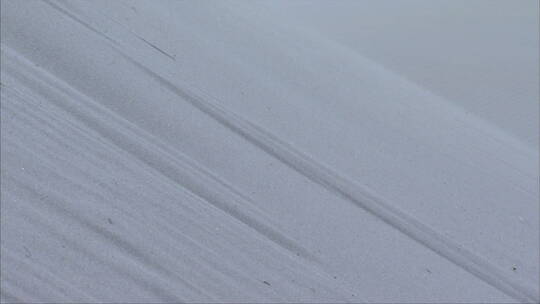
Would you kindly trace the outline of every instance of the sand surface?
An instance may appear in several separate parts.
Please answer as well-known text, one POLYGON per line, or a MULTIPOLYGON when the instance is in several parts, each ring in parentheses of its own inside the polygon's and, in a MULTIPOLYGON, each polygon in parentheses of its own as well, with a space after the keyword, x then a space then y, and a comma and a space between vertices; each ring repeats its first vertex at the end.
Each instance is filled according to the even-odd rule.
POLYGON ((149 1, 1 0, 1 302, 17 302, 145 302, 256 302, 481 303, 538 302, 540 278, 538 125, 539 121, 538 1, 149 1))

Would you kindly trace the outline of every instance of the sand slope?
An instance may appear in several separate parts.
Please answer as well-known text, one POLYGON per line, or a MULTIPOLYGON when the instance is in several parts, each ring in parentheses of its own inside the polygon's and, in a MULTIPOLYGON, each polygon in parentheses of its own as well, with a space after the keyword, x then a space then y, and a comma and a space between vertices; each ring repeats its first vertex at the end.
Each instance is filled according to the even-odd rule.
MULTIPOLYGON (((539 19, 537 12, 513 20, 508 33, 474 44, 490 54, 475 69, 463 64, 461 71, 471 77, 441 77, 452 65, 445 63, 433 70, 409 66, 434 63, 448 53, 472 62, 475 56, 463 53, 466 47, 452 46, 433 55, 433 50, 420 48, 408 66, 390 59, 412 52, 398 37, 411 32, 422 22, 399 18, 375 39, 364 31, 359 37, 353 26, 365 29, 392 15, 385 5, 372 7, 382 18, 352 18, 368 14, 358 4, 325 2, 73 1, 2 1, 1 138, 1 298, 3 302, 505 302, 536 302, 539 296, 538 112, 538 82, 528 81, 538 75, 538 44, 529 43, 537 30, 529 22, 539 19), (478 98, 474 81, 514 98, 507 103, 494 99, 494 111, 485 111, 473 101, 490 99, 491 91, 478 98), (485 67, 501 63, 500 57, 518 53, 526 57, 510 71, 526 84, 501 81, 509 69, 504 65, 486 72, 485 67), (512 29, 528 30, 519 47, 490 52, 489 40, 513 37, 512 29), (503 113, 529 113, 524 117, 505 119, 503 113), (374 56, 377 47, 388 52, 374 56), (511 94, 523 86, 522 94, 511 94), (328 20, 320 16, 327 9, 328 20)), ((500 23, 499 14, 519 14, 536 3, 523 1, 497 10, 474 7, 483 29, 500 23)), ((417 2, 402 14, 436 11, 461 16, 442 2, 437 5, 417 2)), ((456 35, 466 30, 449 24, 443 29, 456 35)), ((427 34, 414 38, 425 43, 434 39, 427 34)))

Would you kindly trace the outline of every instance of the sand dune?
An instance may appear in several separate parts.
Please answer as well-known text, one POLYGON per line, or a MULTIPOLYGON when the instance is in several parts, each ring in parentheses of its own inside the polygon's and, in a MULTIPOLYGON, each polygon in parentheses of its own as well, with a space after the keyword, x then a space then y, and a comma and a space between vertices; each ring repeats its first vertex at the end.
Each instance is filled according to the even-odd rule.
POLYGON ((327 1, 22 1, 1 1, 1 302, 228 302, 414 302, 539 302, 539 298, 538 79, 538 5, 537 1, 503 2, 410 1, 404 8, 395 2, 327 1))

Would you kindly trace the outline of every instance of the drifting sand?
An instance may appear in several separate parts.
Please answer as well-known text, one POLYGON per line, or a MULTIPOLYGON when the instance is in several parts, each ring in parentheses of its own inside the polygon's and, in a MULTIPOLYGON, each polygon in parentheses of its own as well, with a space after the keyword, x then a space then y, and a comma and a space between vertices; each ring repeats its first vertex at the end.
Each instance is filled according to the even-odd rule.
POLYGON ((414 1, 398 2, 353 1, 26 1, 4 0, 1 6, 1 302, 539 302, 538 75, 538 3, 534 1, 414 1))

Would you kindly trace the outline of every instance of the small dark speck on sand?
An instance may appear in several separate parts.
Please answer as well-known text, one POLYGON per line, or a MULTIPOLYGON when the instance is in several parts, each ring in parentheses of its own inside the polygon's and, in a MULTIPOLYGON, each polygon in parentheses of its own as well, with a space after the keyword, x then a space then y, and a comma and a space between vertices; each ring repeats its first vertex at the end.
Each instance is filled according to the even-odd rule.
POLYGON ((113 222, 109 217, 107 220, 109 224, 113 224, 113 222))
POLYGON ((516 271, 517 269, 516 265, 515 267, 514 265, 512 268, 513 271, 516 271))
POLYGON ((271 286, 271 284, 267 281, 263 281, 263 283, 269 286, 271 286))
POLYGON ((25 246, 23 246, 25 253, 25 257, 28 258, 32 257, 32 255, 29 249, 25 246))

